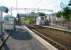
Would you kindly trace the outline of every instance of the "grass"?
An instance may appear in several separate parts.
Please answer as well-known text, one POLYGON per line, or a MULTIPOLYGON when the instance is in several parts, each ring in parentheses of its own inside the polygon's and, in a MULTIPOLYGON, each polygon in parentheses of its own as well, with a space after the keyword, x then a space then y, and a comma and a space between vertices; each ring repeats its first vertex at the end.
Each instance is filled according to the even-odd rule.
POLYGON ((27 24, 31 24, 35 22, 35 17, 34 16, 31 16, 27 17, 23 18, 25 19, 21 19, 21 23, 24 24, 24 23, 27 24))

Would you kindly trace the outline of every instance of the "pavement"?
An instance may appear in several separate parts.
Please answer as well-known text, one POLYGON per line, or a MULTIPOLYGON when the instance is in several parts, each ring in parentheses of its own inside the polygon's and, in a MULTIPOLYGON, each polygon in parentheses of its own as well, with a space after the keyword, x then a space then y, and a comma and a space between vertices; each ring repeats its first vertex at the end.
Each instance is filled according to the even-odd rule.
POLYGON ((26 30, 24 29, 25 30, 19 29, 18 28, 15 32, 11 31, 13 32, 10 32, 10 36, 5 45, 3 50, 49 50, 44 46, 39 42, 39 41, 32 37, 30 33, 26 30))

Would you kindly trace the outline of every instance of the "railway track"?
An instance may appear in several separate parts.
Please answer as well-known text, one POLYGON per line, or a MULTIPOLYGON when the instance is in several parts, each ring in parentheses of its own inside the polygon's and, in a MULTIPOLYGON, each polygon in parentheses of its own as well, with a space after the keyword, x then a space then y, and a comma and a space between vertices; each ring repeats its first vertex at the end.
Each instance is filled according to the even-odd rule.
POLYGON ((46 28, 39 26, 28 26, 28 28, 29 28, 41 37, 54 46, 60 50, 71 50, 71 36, 70 32, 67 32, 63 31, 50 28, 46 28))

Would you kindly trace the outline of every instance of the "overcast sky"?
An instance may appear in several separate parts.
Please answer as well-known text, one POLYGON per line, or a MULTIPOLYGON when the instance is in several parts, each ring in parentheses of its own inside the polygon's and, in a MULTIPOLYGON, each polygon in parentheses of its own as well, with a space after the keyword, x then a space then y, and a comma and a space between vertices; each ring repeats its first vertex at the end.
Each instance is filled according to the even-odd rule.
POLYGON ((0 6, 3 5, 9 8, 13 7, 13 8, 16 8, 16 1, 17 1, 17 8, 41 8, 41 9, 50 9, 50 10, 53 10, 55 12, 61 9, 61 7, 63 7, 64 5, 67 5, 69 0, 0 0, 0 6), (62 4, 63 1, 64 5, 62 4), (61 1, 61 4, 60 4, 61 1), (60 6, 62 6, 60 7, 60 6), (62 5, 61 4, 62 4, 62 5))

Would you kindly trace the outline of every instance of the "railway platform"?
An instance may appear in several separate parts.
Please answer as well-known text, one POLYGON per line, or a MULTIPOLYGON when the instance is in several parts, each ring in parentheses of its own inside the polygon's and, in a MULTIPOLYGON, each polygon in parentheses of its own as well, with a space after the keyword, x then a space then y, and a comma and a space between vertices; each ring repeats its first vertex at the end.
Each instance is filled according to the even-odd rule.
POLYGON ((38 36, 34 34, 31 33, 33 32, 29 32, 29 31, 25 29, 27 27, 21 27, 17 26, 16 29, 16 31, 14 32, 9 32, 10 34, 10 36, 6 42, 2 50, 59 50, 55 48, 48 43, 47 44, 45 47, 45 45, 46 43, 42 41, 44 40, 38 36), (21 28, 22 28, 22 29, 21 30, 21 28), (40 41, 39 42, 39 40, 40 40, 40 41), (42 45, 42 43, 43 43, 43 44, 42 45))

